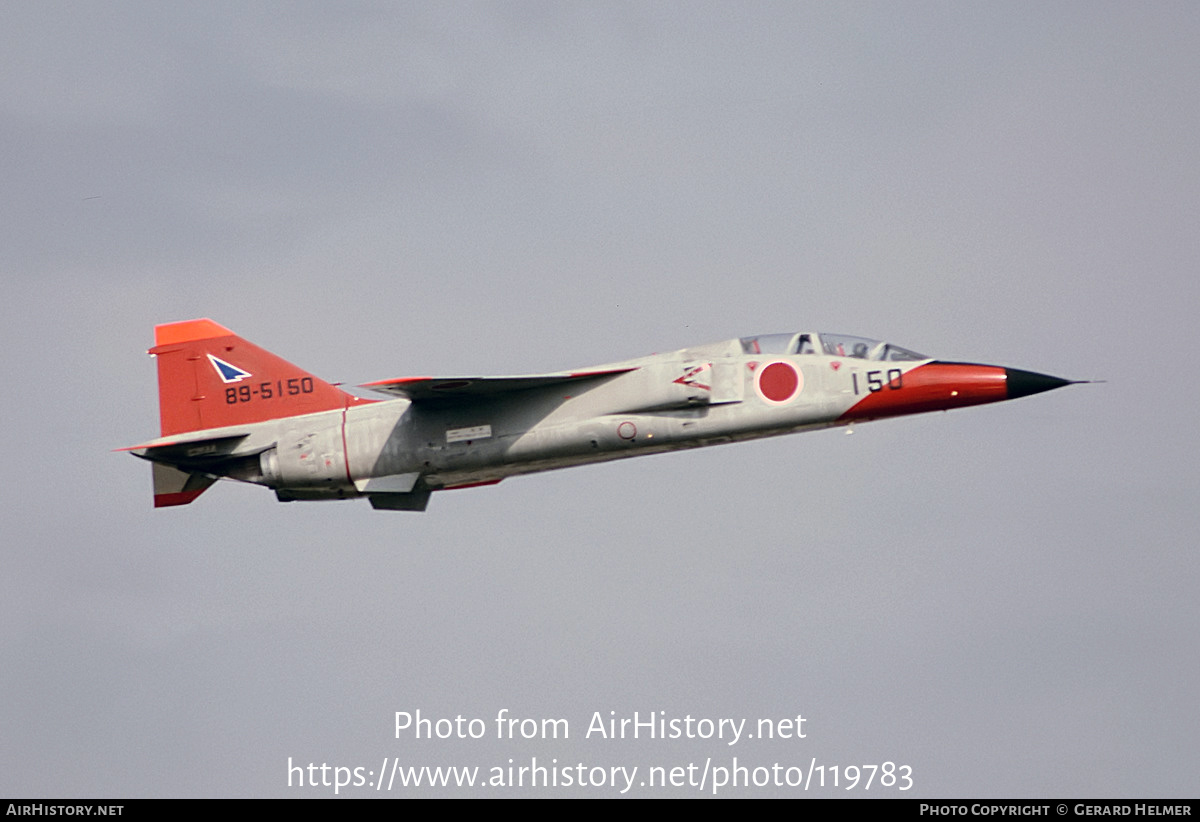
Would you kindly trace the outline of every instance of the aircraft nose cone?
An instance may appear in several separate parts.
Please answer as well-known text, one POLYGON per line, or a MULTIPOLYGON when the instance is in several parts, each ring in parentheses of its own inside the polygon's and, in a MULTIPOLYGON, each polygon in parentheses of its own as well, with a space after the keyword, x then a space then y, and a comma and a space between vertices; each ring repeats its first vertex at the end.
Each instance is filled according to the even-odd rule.
POLYGON ((875 381, 866 383, 869 390, 840 417, 840 421, 876 419, 891 416, 946 410, 1013 399, 1050 390, 1077 382, 1040 373, 991 365, 972 363, 934 361, 909 369, 901 375, 898 370, 868 372, 868 380, 873 372, 875 381))
POLYGON ((1047 391, 1067 385, 1072 384, 1072 381, 1040 373, 1010 368, 1005 368, 1007 391, 1008 400, 1047 391))

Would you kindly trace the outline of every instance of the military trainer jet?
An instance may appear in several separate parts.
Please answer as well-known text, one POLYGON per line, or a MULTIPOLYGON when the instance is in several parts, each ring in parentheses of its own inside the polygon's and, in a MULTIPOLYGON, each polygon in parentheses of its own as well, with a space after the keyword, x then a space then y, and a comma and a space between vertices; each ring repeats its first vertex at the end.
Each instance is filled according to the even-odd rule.
POLYGON ((219 478, 271 487, 280 501, 367 498, 375 509, 423 511, 433 491, 498 483, 505 477, 609 460, 1013 399, 1071 384, 1069 380, 1012 368, 937 360, 885 342, 840 334, 796 333, 748 337, 574 371, 502 377, 407 377, 366 384, 379 400, 349 394, 204 318, 156 326, 153 356, 157 359, 161 438, 125 449, 152 463, 155 507, 188 505, 219 478))

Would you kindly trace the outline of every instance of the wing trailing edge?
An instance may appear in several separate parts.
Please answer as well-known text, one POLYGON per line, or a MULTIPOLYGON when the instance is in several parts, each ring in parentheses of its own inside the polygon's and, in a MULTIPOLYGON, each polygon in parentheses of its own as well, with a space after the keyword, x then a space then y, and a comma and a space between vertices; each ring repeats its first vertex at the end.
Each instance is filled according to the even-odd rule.
POLYGON ((635 370, 635 367, 589 371, 567 372, 540 375, 487 377, 472 376, 464 377, 410 377, 378 381, 364 384, 360 387, 381 393, 417 402, 437 400, 474 399, 482 397, 491 397, 521 391, 606 379, 635 370))

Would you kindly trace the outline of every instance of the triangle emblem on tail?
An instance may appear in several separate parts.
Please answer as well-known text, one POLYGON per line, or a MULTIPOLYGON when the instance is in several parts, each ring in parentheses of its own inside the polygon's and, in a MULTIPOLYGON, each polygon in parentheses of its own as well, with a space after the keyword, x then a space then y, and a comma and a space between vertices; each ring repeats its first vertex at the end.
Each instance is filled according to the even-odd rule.
POLYGON ((251 376, 250 372, 248 372, 210 354, 206 355, 217 372, 222 381, 227 384, 232 383, 236 383, 251 376))

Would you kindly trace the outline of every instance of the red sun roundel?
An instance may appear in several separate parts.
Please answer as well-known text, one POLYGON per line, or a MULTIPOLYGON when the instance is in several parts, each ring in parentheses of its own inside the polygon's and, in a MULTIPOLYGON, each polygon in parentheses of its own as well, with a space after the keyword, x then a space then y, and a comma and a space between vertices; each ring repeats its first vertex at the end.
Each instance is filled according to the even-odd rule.
POLYGON ((775 361, 760 367, 757 372, 756 381, 758 392, 763 399, 771 404, 784 404, 791 401, 801 391, 803 384, 802 374, 790 363, 785 361, 775 361))

